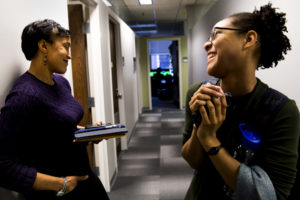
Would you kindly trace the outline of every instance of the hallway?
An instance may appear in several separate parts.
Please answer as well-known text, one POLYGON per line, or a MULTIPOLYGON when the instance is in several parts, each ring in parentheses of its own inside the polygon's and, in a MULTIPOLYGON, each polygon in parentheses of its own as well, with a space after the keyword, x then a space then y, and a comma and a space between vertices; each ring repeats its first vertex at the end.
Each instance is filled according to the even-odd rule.
POLYGON ((116 200, 120 199, 125 200, 182 200, 186 192, 192 178, 193 171, 183 159, 180 152, 182 140, 182 131, 184 123, 184 111, 176 109, 166 108, 158 108, 153 111, 141 114, 132 137, 128 146, 128 150, 121 152, 118 159, 119 168, 118 176, 114 184, 110 193, 108 193, 111 200, 116 200))

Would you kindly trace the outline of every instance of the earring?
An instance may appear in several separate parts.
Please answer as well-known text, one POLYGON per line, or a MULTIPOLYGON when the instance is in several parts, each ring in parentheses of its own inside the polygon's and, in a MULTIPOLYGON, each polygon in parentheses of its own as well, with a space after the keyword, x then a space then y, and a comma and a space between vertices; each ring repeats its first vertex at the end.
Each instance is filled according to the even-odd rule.
POLYGON ((48 65, 47 64, 47 55, 44 55, 43 62, 44 66, 48 65))

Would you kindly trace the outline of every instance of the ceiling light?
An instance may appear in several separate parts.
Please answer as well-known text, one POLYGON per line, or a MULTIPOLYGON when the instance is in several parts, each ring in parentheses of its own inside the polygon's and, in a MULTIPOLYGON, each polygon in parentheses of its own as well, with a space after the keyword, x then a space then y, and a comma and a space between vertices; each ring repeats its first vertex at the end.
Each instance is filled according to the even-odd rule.
POLYGON ((152 4, 152 0, 139 0, 140 5, 151 5, 152 4))
POLYGON ((135 31, 136 34, 156 34, 157 32, 157 30, 145 30, 141 31, 135 31))
POLYGON ((107 0, 102 0, 106 6, 112 6, 112 4, 107 0))
POLYGON ((128 25, 132 28, 154 28, 158 26, 155 24, 136 24, 134 25, 128 25))

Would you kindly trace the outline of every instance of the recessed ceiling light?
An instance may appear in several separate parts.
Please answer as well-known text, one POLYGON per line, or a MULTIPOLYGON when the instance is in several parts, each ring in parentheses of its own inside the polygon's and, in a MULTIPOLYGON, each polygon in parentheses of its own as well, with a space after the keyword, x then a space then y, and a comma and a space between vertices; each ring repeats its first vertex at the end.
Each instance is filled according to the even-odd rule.
POLYGON ((136 24, 134 25, 128 25, 132 28, 154 28, 158 26, 155 24, 136 24))
POLYGON ((152 4, 152 0, 139 0, 140 5, 151 5, 152 4))
POLYGON ((145 30, 141 31, 135 31, 136 34, 156 34, 157 32, 157 30, 145 30))

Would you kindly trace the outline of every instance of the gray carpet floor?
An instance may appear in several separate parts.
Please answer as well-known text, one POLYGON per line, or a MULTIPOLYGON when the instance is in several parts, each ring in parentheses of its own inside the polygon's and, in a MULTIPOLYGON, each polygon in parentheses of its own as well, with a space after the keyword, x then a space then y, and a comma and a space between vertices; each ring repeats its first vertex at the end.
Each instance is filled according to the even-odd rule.
POLYGON ((121 152, 118 158, 118 174, 112 189, 108 194, 111 200, 183 200, 193 175, 193 171, 184 160, 181 155, 182 133, 184 122, 184 111, 172 108, 157 108, 152 111, 147 111, 141 114, 128 146, 128 150, 121 152))

